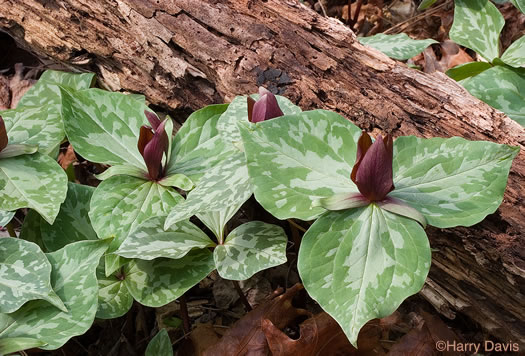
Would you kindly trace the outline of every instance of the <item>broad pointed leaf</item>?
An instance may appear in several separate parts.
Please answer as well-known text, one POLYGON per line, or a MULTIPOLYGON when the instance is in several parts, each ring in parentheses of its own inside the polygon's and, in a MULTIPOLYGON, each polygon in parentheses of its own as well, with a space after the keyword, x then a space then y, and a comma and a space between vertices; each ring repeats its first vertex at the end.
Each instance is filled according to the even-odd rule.
POLYGON ((414 40, 404 33, 389 35, 380 33, 369 37, 359 37, 358 39, 361 44, 371 47, 382 52, 392 58, 399 60, 407 60, 417 55, 430 45, 438 42, 432 39, 418 40, 414 40))
POLYGON ((496 66, 474 77, 468 79, 461 83, 471 94, 495 108, 503 112, 521 125, 525 127, 525 70, 521 69, 512 69, 500 66, 496 66))
POLYGON ((0 226, 3 227, 7 225, 12 219, 14 216, 16 212, 17 211, 10 211, 0 210, 0 226))
POLYGON ((145 356, 173 356, 173 349, 172 344, 166 329, 161 329, 150 342, 147 347, 145 352, 145 356))
POLYGON ((62 97, 60 92, 59 85, 70 88, 72 90, 79 90, 88 88, 92 81, 94 74, 77 74, 53 71, 45 71, 36 84, 23 96, 19 102, 16 110, 10 110, 2 112, 2 116, 6 119, 6 125, 10 143, 34 145, 38 145, 40 153, 50 154, 56 149, 65 136, 64 132, 61 108, 62 97))
POLYGON ((161 258, 150 261, 140 260, 134 260, 125 266, 125 285, 136 301, 144 305, 152 307, 158 307, 166 304, 180 297, 185 292, 198 283, 210 273, 215 267, 212 254, 209 250, 205 249, 193 250, 181 259, 167 259, 161 258))
POLYGON ((42 240, 40 227, 43 220, 41 216, 34 210, 29 210, 23 222, 19 238, 28 241, 32 242, 36 244, 44 251, 46 250, 42 240))
POLYGON ((488 61, 492 62, 495 58, 499 57, 499 36, 505 22, 502 15, 495 5, 488 0, 455 0, 454 21, 449 33, 451 39, 458 44, 469 48, 475 51, 488 61))
POLYGON ((426 218, 429 224, 437 227, 470 226, 479 222, 498 208, 502 201, 512 160, 520 150, 516 147, 480 141, 469 141, 457 137, 446 139, 441 138, 423 139, 410 136, 397 138, 394 142, 394 184, 396 188, 389 195, 400 199, 421 212, 426 218))
POLYGON ((127 313, 133 305, 133 298, 125 286, 124 281, 126 277, 124 273, 118 272, 107 277, 105 274, 105 267, 103 261, 101 262, 97 268, 97 277, 99 289, 98 294, 98 309, 96 315, 97 318, 106 319, 110 319, 119 317, 127 313))
POLYGON ((31 300, 38 299, 42 299, 47 301, 57 308, 66 310, 62 301, 53 290, 51 286, 50 276, 51 272, 51 265, 37 244, 16 238, 0 238, 0 313, 10 313, 16 311, 25 303, 31 300))
POLYGON ((40 226, 42 240, 45 246, 48 251, 55 251, 62 248, 67 245, 74 242, 88 240, 96 240, 97 236, 92 226, 88 216, 91 197, 95 189, 93 187, 72 183, 68 183, 68 190, 65 202, 61 205, 59 213, 52 226, 42 220, 40 226))
POLYGON ((517 8, 524 14, 525 14, 525 0, 510 0, 513 5, 517 8))
POLYGON ((188 118, 175 137, 172 148, 171 158, 167 168, 167 176, 177 173, 183 174, 196 183, 200 177, 210 169, 223 160, 227 156, 227 152, 233 150, 219 135, 216 127, 219 116, 226 110, 227 105, 211 105, 195 112, 188 118))
POLYGON ((240 202, 235 205, 228 206, 223 209, 214 211, 208 211, 195 214, 213 233, 219 242, 222 243, 224 236, 224 229, 227 223, 238 211, 243 204, 240 202))
POLYGON ((501 60, 508 65, 512 66, 517 68, 525 65, 525 34, 511 44, 504 53, 501 57, 501 60))
POLYGON ((279 226, 258 221, 252 221, 241 225, 229 233, 224 244, 217 246, 214 251, 214 258, 216 267, 218 272, 222 278, 233 280, 246 280, 259 271, 285 263, 287 261, 286 252, 287 237, 283 229, 279 226))
MULTIPOLYGON (((89 215, 92 225, 100 239, 114 238, 107 252, 114 252, 126 238, 128 234, 149 218, 155 216, 165 216, 183 199, 174 189, 164 187, 154 182, 142 180, 134 177, 126 176, 114 176, 102 182, 97 188, 92 197, 89 215)), ((109 254, 106 258, 106 272, 108 276, 122 265, 119 256, 109 254)))
POLYGON ((0 185, 4 182, 4 187, 0 192, 0 201, 2 201, 2 209, 11 210, 27 207, 34 209, 48 222, 52 224, 57 214, 61 204, 64 200, 66 196, 67 186, 67 176, 60 166, 51 157, 38 153, 30 155, 24 155, 0 160, 0 185))
POLYGON ((69 140, 77 152, 90 161, 112 165, 129 164, 142 169, 146 169, 144 161, 137 148, 140 126, 148 124, 143 110, 149 110, 145 104, 131 96, 120 93, 109 92, 98 89, 90 89, 76 92, 63 90, 63 110, 65 130, 69 140))
POLYGON ((120 247, 115 253, 126 258, 136 258, 144 260, 151 260, 160 257, 175 259, 182 258, 193 249, 199 249, 216 246, 205 233, 192 223, 188 221, 182 221, 172 226, 171 230, 165 231, 163 228, 165 217, 153 217, 140 225, 136 230, 132 231, 120 247))
POLYGON ((223 162, 212 167, 199 181, 197 187, 188 194, 186 201, 180 204, 177 209, 173 209, 169 214, 165 224, 165 229, 176 223, 187 219, 196 214, 201 213, 221 211, 234 206, 240 207, 251 195, 253 190, 248 173, 244 153, 239 151, 235 151, 223 162))
POLYGON ((312 207, 312 203, 319 198, 329 197, 341 193, 358 192, 357 188, 349 178, 356 155, 356 143, 361 133, 360 129, 339 115, 332 112, 321 110, 314 110, 295 115, 281 117, 250 126, 239 124, 247 156, 249 174, 255 187, 255 197, 264 208, 279 219, 296 218, 307 220, 315 219, 326 210, 321 207, 312 207))
POLYGON ((305 287, 311 297, 338 322, 352 344, 356 345, 359 331, 364 324, 371 319, 385 317, 395 311, 404 299, 420 290, 423 285, 430 267, 431 255, 428 240, 424 231, 417 222, 382 210, 372 203, 367 207, 335 212, 329 212, 323 215, 314 223, 303 237, 298 258, 298 268, 305 287))
MULTIPOLYGON (((240 133, 237 124, 241 122, 248 123, 248 113, 247 96, 236 96, 224 113, 219 119, 217 127, 224 139, 236 143, 241 141, 240 133)), ((276 98, 280 108, 285 115, 300 114, 302 110, 288 99, 282 96, 276 95, 276 98)), ((257 94, 251 95, 252 99, 259 100, 259 95, 257 94)))
POLYGON ((72 337, 85 333, 92 325, 97 308, 97 296, 98 292, 97 281, 95 273, 99 260, 107 248, 107 241, 82 241, 70 244, 62 249, 47 255, 52 267, 51 279, 53 288, 64 303, 67 308, 68 312, 63 312, 44 301, 31 301, 15 312, 8 315, 6 321, 0 330, 0 338, 29 337, 37 339, 48 344, 42 349, 51 350, 59 348, 72 337))

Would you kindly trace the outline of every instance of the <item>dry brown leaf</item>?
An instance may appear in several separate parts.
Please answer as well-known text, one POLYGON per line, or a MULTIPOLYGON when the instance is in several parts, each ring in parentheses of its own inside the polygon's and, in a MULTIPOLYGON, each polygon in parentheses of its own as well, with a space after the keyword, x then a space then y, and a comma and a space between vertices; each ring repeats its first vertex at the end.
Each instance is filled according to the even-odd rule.
POLYGON ((77 161, 77 159, 72 145, 70 144, 65 152, 60 152, 59 156, 58 157, 58 162, 63 169, 66 170, 72 163, 77 161))
POLYGON ((262 327, 263 320, 270 320, 277 328, 283 328, 298 317, 304 315, 311 315, 308 311, 296 308, 292 305, 292 299, 299 291, 303 289, 303 285, 297 284, 281 295, 260 305, 260 306, 248 313, 234 324, 215 345, 210 346, 202 355, 208 356, 235 355, 239 356, 248 355, 253 356, 270 355, 270 351, 262 327))
POLYGON ((472 57, 468 54, 454 42, 450 40, 447 40, 440 44, 442 56, 439 62, 443 71, 447 71, 449 69, 461 64, 467 63, 473 61, 472 57))

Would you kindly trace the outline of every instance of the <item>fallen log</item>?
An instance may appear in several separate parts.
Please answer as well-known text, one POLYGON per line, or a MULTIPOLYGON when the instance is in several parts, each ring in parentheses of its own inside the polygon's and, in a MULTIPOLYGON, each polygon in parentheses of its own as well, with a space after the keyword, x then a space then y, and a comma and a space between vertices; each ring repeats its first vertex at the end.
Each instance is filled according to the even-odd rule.
MULTIPOLYGON (((60 62, 74 70, 97 72, 101 84, 112 90, 123 90, 145 94, 150 102, 171 111, 183 113, 209 104, 228 101, 237 95, 255 92, 259 84, 288 97, 304 109, 323 108, 336 111, 366 130, 380 130, 394 135, 441 136, 461 136, 471 140, 486 140, 525 147, 525 130, 502 114, 471 96, 455 82, 441 73, 427 74, 410 68, 358 43, 353 33, 337 20, 323 17, 292 0, 243 1, 184 0, 4 0, 0 2, 0 30, 7 32, 21 45, 38 55, 60 62)), ((421 294, 445 316, 453 319, 459 312, 480 325, 491 335, 504 341, 518 342, 525 348, 525 204, 525 154, 523 149, 512 166, 505 198, 499 210, 471 228, 427 229, 433 250, 433 262, 427 283, 421 294)))

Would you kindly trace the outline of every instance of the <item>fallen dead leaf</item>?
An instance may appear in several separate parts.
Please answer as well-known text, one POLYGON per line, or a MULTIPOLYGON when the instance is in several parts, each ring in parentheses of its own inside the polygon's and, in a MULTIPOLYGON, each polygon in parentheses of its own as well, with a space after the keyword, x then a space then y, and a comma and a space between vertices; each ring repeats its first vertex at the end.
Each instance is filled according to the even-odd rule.
POLYGON ((63 169, 66 170, 72 163, 77 161, 76 155, 74 151, 73 147, 70 143, 69 145, 65 152, 60 152, 59 156, 58 157, 58 162, 63 169))

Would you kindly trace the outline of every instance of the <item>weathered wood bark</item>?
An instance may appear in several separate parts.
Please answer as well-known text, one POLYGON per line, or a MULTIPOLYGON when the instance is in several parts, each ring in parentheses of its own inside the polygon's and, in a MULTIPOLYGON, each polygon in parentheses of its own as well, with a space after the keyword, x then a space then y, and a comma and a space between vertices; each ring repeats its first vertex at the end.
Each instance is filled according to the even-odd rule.
MULTIPOLYGON (((440 136, 460 136, 474 140, 486 140, 521 146, 525 145, 525 132, 519 125, 472 97, 454 82, 441 73, 429 75, 409 68, 359 44, 352 32, 336 20, 322 17, 294 1, 211 0, 0 0, 0 27, 38 55, 52 58, 79 69, 97 71, 102 83, 115 90, 123 89, 145 94, 152 103, 171 109, 196 109, 208 104, 231 100, 235 95, 254 92, 260 84, 287 96, 304 109, 323 108, 337 111, 364 129, 377 129, 397 135, 440 136)), ((504 340, 518 342, 525 348, 525 204, 525 154, 522 150, 513 165, 505 198, 499 210, 481 223, 469 228, 427 229, 434 250, 429 280, 422 294, 445 315, 452 318, 457 313, 463 313, 482 326, 491 334, 504 340)))

